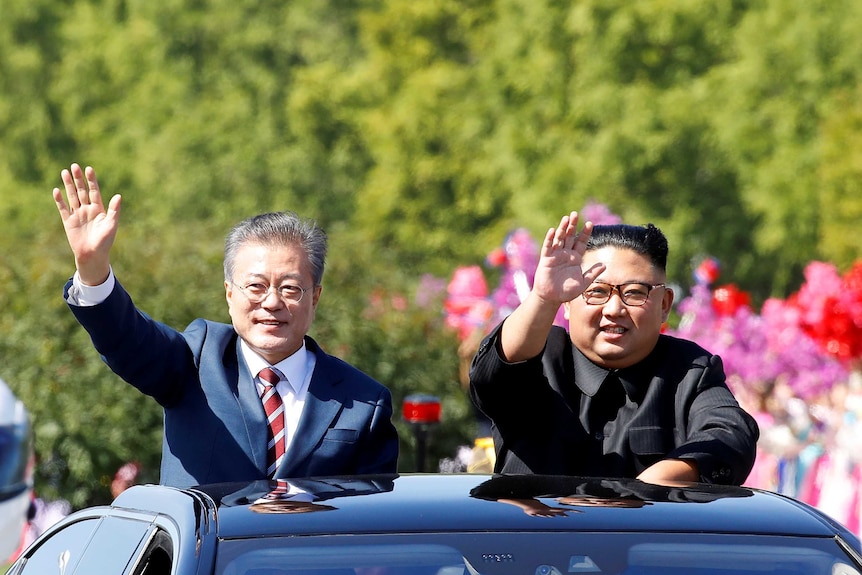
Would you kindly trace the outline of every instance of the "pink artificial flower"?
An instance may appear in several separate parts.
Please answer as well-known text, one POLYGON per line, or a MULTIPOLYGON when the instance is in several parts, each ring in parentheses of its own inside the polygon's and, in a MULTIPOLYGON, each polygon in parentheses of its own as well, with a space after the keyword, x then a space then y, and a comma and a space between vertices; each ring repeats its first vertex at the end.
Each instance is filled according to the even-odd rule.
POLYGON ((444 303, 444 307, 446 314, 446 325, 455 329, 460 340, 464 340, 477 329, 484 330, 493 313, 493 308, 487 297, 487 285, 483 272, 479 266, 461 266, 455 271, 447 289, 448 295, 444 303))
POLYGON ((483 273, 481 269, 477 264, 472 266, 462 266, 456 269, 451 280, 448 285, 447 290, 450 299, 475 298, 483 298, 487 296, 488 292, 486 281, 483 273))
POLYGON ((805 281, 798 291, 797 301, 802 313, 801 322, 812 327, 823 326, 831 303, 841 290, 841 279, 835 266, 828 263, 815 261, 808 264, 804 271, 805 281))
POLYGON ((806 281, 795 296, 795 300, 802 310, 800 325, 826 352, 844 362, 850 363, 862 359, 862 262, 857 262, 843 277, 839 276, 834 265, 821 262, 813 262, 805 268, 806 281))
POLYGON ((580 222, 590 221, 595 225, 614 225, 622 223, 622 219, 617 215, 609 210, 605 204, 597 202, 593 200, 589 200, 579 212, 579 218, 580 222))

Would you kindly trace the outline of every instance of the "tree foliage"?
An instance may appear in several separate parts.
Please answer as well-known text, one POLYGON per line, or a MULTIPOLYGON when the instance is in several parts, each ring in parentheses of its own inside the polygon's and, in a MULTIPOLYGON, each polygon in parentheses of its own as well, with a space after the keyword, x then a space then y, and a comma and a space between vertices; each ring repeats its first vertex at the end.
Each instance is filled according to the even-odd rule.
MULTIPOLYGON (((458 381, 456 339, 442 324, 442 301, 420 307, 414 298, 423 273, 446 279, 458 265, 480 263, 514 226, 526 227, 538 238, 566 212, 596 199, 631 223, 656 222, 671 239, 670 280, 686 288, 698 258, 711 254, 722 262, 724 276, 761 299, 792 293, 807 262, 823 258, 844 269, 861 256, 855 232, 862 215, 862 91, 860 84, 862 5, 851 0, 702 0, 575 0, 294 0, 3 0, 0 39, 0 161, 6 177, 0 204, 1 375, 24 400, 36 419, 39 492, 68 498, 77 506, 106 500, 111 474, 126 460, 139 459, 153 478, 160 451, 160 409, 118 380, 102 364, 59 296, 73 265, 49 192, 72 160, 96 166, 104 191, 124 194, 122 223, 114 256, 115 271, 142 309, 180 330, 197 316, 228 321, 221 282, 221 239, 236 220, 261 211, 291 209, 319 220, 330 233, 331 248, 324 295, 313 331, 324 346, 389 384, 397 401, 418 390, 443 397, 445 420, 431 446, 440 457, 472 438, 470 410, 458 381)), ((411 467, 411 432, 400 421, 404 471, 411 467)))

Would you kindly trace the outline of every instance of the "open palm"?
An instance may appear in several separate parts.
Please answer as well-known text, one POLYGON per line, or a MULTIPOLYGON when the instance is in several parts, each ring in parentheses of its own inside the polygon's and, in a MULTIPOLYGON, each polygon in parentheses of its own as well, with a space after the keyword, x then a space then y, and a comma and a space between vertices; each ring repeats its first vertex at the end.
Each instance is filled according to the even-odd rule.
POLYGON ((574 212, 563 217, 558 227, 549 229, 540 251, 540 256, 535 275, 533 288, 537 295, 548 301, 561 302, 570 301, 579 295, 591 283, 601 270, 597 269, 589 269, 585 273, 581 266, 586 248, 592 229, 592 222, 587 222, 579 233, 577 230, 578 212, 574 212))
POLYGON ((62 220, 68 241, 75 257, 76 264, 83 280, 103 281, 107 273, 109 266, 109 255, 118 229, 121 198, 118 194, 112 197, 106 209, 102 199, 94 169, 88 166, 84 172, 78 164, 72 164, 70 170, 62 170, 61 175, 65 189, 65 199, 60 188, 54 188, 53 196, 62 220))

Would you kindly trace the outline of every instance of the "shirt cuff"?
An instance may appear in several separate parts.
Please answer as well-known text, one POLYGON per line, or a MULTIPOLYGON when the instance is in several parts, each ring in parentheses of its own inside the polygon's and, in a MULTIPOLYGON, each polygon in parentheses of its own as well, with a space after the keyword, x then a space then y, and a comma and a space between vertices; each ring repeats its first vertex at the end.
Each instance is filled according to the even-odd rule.
POLYGON ((91 307, 100 304, 106 300, 113 290, 116 281, 112 269, 110 269, 108 278, 101 284, 94 286, 85 285, 81 280, 78 272, 76 271, 72 279, 72 284, 68 290, 66 300, 68 304, 83 307, 91 307))

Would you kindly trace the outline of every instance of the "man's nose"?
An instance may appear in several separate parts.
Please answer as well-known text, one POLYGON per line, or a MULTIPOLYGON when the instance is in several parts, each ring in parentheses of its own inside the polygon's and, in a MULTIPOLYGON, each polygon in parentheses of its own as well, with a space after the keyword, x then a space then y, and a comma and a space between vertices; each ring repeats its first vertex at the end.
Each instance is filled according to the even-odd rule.
POLYGON ((285 304, 277 289, 270 287, 263 299, 260 303, 260 305, 268 309, 281 307, 285 304))
POLYGON ((614 288, 611 293, 609 300, 604 305, 604 309, 605 313, 618 314, 624 311, 627 311, 627 307, 623 302, 618 288, 614 288))

